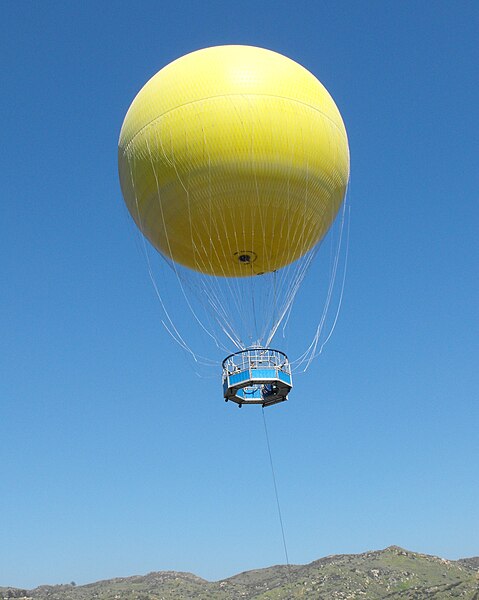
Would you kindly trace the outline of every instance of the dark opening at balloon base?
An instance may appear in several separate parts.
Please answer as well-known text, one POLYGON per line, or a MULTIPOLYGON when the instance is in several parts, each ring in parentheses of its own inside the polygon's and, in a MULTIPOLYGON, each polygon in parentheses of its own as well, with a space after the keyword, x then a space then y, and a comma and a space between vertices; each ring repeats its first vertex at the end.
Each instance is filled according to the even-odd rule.
POLYGON ((265 407, 285 401, 292 387, 291 368, 287 356, 283 353, 277 350, 262 348, 250 348, 230 355, 223 362, 223 389, 225 401, 233 401, 241 407, 244 404, 259 404, 265 407))

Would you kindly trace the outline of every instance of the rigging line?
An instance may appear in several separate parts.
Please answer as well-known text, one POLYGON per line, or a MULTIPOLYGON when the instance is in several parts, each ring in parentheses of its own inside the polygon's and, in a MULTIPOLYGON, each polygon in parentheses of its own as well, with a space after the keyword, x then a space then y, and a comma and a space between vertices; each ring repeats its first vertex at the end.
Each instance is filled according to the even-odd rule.
POLYGON ((343 274, 340 295, 336 312, 334 320, 331 328, 326 338, 321 345, 319 351, 315 354, 311 356, 306 367, 304 371, 305 371, 309 368, 311 361, 322 353, 324 347, 327 343, 331 337, 334 331, 339 315, 342 306, 346 277, 348 263, 349 247, 350 223, 350 207, 348 207, 348 217, 347 234, 346 243, 345 260, 343 270, 343 274))
MULTIPOLYGON (((311 249, 305 257, 305 263, 302 268, 304 272, 302 276, 298 276, 296 280, 297 282, 298 289, 306 275, 306 271, 309 269, 312 262, 318 253, 321 242, 320 242, 311 249)), ((282 322, 282 329, 283 339, 286 335, 286 329, 288 325, 291 315, 294 302, 294 296, 292 300, 288 305, 284 316, 282 322)), ((293 292, 296 294, 298 290, 293 292)))
MULTIPOLYGON (((221 297, 225 294, 221 292, 221 288, 225 286, 230 290, 230 297, 235 299, 239 295, 232 293, 230 283, 224 269, 223 264, 226 257, 223 247, 222 257, 219 255, 215 244, 213 244, 213 224, 216 230, 215 234, 220 238, 220 229, 212 214, 213 200, 211 186, 211 157, 209 152, 205 127, 201 120, 200 116, 198 113, 199 124, 201 128, 203 136, 203 148, 207 155, 208 159, 208 197, 207 204, 208 208, 203 217, 203 226, 198 221, 196 229, 209 232, 209 244, 210 252, 209 254, 206 247, 203 243, 203 249, 210 257, 209 268, 213 265, 211 257, 213 254, 218 266, 221 267, 222 275, 211 275, 206 278, 201 286, 208 297, 208 303, 213 309, 217 317, 213 317, 216 322, 227 336, 238 349, 242 349, 242 343, 240 338, 231 326, 230 321, 223 306, 224 301, 221 297), (220 279, 225 281, 224 285, 220 285, 220 279), (225 326, 229 330, 230 334, 225 332, 225 326)), ((233 254, 229 238, 227 239, 231 257, 233 254)), ((225 210, 222 208, 221 213, 225 210)))
POLYGON ((285 557, 286 558, 287 570, 288 585, 290 589, 290 594, 292 598, 292 588, 291 567, 287 547, 283 521, 277 485, 273 460, 271 450, 264 408, 262 406, 262 415, 265 434, 273 482, 276 501, 277 509, 281 531, 283 545, 285 557))
MULTIPOLYGON (((288 266, 284 271, 286 274, 283 278, 286 290, 285 297, 282 307, 282 311, 271 329, 270 333, 269 340, 273 338, 284 319, 290 312, 300 285, 306 274, 311 262, 317 251, 318 244, 309 251, 294 263, 288 266)), ((296 237, 296 248, 295 253, 299 249, 300 245, 305 246, 305 240, 310 240, 313 234, 313 229, 311 221, 308 228, 305 221, 303 223, 302 232, 297 231, 293 237, 296 237)), ((306 216, 303 215, 303 222, 306 216)), ((283 335, 284 333, 284 325, 283 327, 283 335)))
MULTIPOLYGON (((147 148, 157 188, 157 197, 160 209, 163 227, 171 260, 166 262, 173 268, 185 301, 192 315, 199 325, 212 340, 217 341, 214 333, 208 330, 196 313, 191 304, 185 292, 182 280, 178 272, 171 249, 165 218, 161 196, 158 175, 154 166, 153 156, 147 139, 147 148)), ((170 145, 171 155, 173 160, 170 160, 165 150, 161 136, 156 141, 159 143, 158 148, 162 153, 165 160, 171 164, 185 193, 189 196, 189 191, 185 186, 179 174, 171 144, 172 136, 170 129, 170 145)))
MULTIPOLYGON (((346 245, 345 266, 346 268, 349 246, 349 222, 350 212, 347 193, 346 194, 342 211, 339 232, 339 237, 335 256, 329 283, 327 297, 323 308, 323 312, 315 334, 308 348, 295 360, 291 363, 296 373, 304 362, 308 363, 302 372, 306 371, 314 358, 321 354, 323 347, 331 337, 339 315, 339 310, 337 310, 332 328, 327 337, 320 348, 319 352, 317 352, 317 347, 329 309, 338 267, 340 257, 344 227, 345 222, 347 217, 346 245)), ((343 276, 338 309, 340 309, 344 290, 345 280, 345 272, 343 269, 343 276)))
MULTIPOLYGON (((288 246, 292 249, 290 256, 301 256, 305 253, 304 249, 311 245, 310 241, 314 233, 315 228, 313 219, 309 219, 309 226, 307 226, 306 214, 304 210, 303 200, 308 198, 309 190, 309 161, 306 157, 306 188, 301 198, 300 198, 295 190, 294 197, 292 197, 291 184, 293 158, 296 153, 304 152, 304 146, 300 145, 298 150, 295 146, 291 146, 291 154, 286 187, 287 191, 288 206, 287 211, 291 214, 292 210, 295 215, 294 219, 288 218, 287 223, 288 246), (291 227, 292 221, 297 224, 294 229, 291 227)), ((293 285, 294 279, 294 272, 289 284, 286 280, 286 287, 293 285)), ((284 271, 284 279, 287 280, 289 276, 289 268, 288 271, 284 271)), ((286 245, 284 245, 283 257, 289 256, 286 250, 286 245)), ((283 236, 284 220, 282 226, 280 235, 283 236)), ((300 127, 301 137, 303 141, 303 131, 300 127)))
POLYGON ((337 245, 337 250, 331 275, 330 283, 322 320, 318 328, 314 343, 306 366, 304 372, 308 369, 313 359, 321 353, 324 346, 330 338, 334 330, 339 314, 341 306, 344 289, 348 254, 349 244, 349 207, 347 203, 347 194, 346 194, 341 217, 341 222, 339 232, 339 237, 337 245), (333 324, 328 335, 320 348, 319 352, 316 351, 330 305, 338 268, 341 253, 345 219, 348 218, 347 237, 345 259, 343 270, 343 276, 339 302, 333 324), (348 207, 348 213, 346 210, 348 207))
MULTIPOLYGON (((294 301, 300 285, 304 278, 307 270, 311 261, 311 255, 307 255, 297 261, 297 264, 293 271, 284 293, 284 299, 281 304, 281 309, 270 331, 267 344, 270 344, 278 329, 291 308, 294 301)), ((293 267, 289 266, 285 268, 290 269, 293 267)))
MULTIPOLYGON (((233 308, 235 309, 234 314, 236 315, 240 314, 241 306, 241 293, 240 286, 235 277, 227 276, 223 264, 226 257, 225 251, 223 248, 223 257, 220 256, 214 244, 210 245, 222 271, 222 275, 210 275, 204 279, 202 287, 205 295, 207 295, 209 303, 212 307, 214 311, 214 319, 223 331, 239 350, 245 347, 240 335, 238 327, 234 326, 232 320, 233 308), (229 330, 230 333, 226 333, 225 328, 229 330), (225 308, 229 304, 229 311, 225 308), (234 336, 235 340, 231 340, 234 336)), ((211 215, 210 235, 216 235, 220 238, 220 232, 227 229, 223 208, 221 210, 217 220, 211 215)), ((232 248, 229 238, 227 238, 229 256, 233 256, 234 252, 232 248)), ((207 226, 205 219, 205 227, 207 226)))
MULTIPOLYGON (((162 296, 160 292, 153 272, 145 236, 139 234, 141 239, 141 245, 143 254, 147 264, 147 268, 149 277, 164 314, 169 324, 168 324, 161 318, 161 323, 172 338, 181 348, 192 356, 195 361, 201 364, 206 364, 213 361, 198 354, 193 351, 186 342, 173 322, 162 296)), ((127 157, 129 166, 131 183, 135 199, 137 218, 140 231, 143 233, 143 225, 139 208, 138 197, 136 191, 135 181, 129 156, 127 157)), ((152 161, 150 148, 148 147, 150 154, 150 163, 152 161)), ((166 256, 160 255, 167 261, 166 256)), ((133 163, 137 160, 134 157, 133 163)))
MULTIPOLYGON (((247 348, 251 344, 247 343, 248 337, 252 341, 251 321, 250 317, 251 310, 246 301, 251 297, 248 293, 248 284, 251 277, 245 277, 236 275, 233 277, 226 277, 225 282, 221 287, 223 290, 226 285, 230 299, 233 299, 236 309, 234 326, 235 332, 241 343, 241 349, 247 348)), ((233 237, 227 236, 226 240, 228 244, 229 256, 233 256, 238 250, 247 250, 252 248, 247 248, 245 224, 247 217, 244 206, 240 204, 234 208, 239 211, 237 217, 237 221, 241 226, 233 226, 233 237)), ((236 116, 237 125, 242 128, 245 140, 247 136, 244 120, 234 100, 230 99, 232 111, 236 116)), ((227 230, 227 222, 225 213, 220 212, 221 223, 215 222, 218 235, 220 229, 227 230)), ((230 309, 229 314, 229 322, 232 322, 232 312, 230 309)), ((224 296, 227 303, 232 302, 224 296)))
POLYGON ((310 356, 315 354, 318 343, 328 311, 335 280, 339 257, 341 250, 341 244, 344 225, 346 205, 346 199, 343 205, 343 209, 341 214, 341 218, 339 230, 339 238, 336 252, 330 275, 328 290, 320 321, 317 327, 316 332, 308 348, 295 360, 291 364, 297 365, 293 368, 298 371, 300 365, 309 360, 310 356))
POLYGON ((277 268, 273 273, 273 324, 276 320, 278 311, 277 300, 278 302, 277 293, 277 268))
POLYGON ((277 330, 283 321, 288 312, 292 306, 300 286, 306 274, 309 265, 312 259, 312 255, 308 255, 304 262, 300 263, 300 265, 290 284, 290 287, 288 291, 288 295, 282 305, 281 309, 282 311, 270 333, 267 343, 267 347, 270 344, 277 330))
MULTIPOLYGON (((263 237, 263 244, 264 244, 266 237, 262 203, 259 191, 258 180, 258 174, 255 165, 255 148, 254 144, 255 140, 255 124, 253 107, 249 98, 246 99, 251 116, 251 130, 250 149, 251 167, 254 179, 255 194, 257 202, 253 213, 252 234, 252 246, 255 247, 254 238, 256 232, 255 221, 256 213, 258 208, 260 231, 263 237)), ((254 329, 250 332, 251 342, 253 339, 253 330, 255 340, 259 341, 258 327, 258 323, 255 304, 255 300, 253 284, 253 280, 251 280, 251 297, 253 320, 253 325, 254 329)))
POLYGON ((210 364, 215 364, 213 360, 195 353, 188 345, 183 338, 174 324, 164 303, 156 282, 156 280, 152 268, 148 251, 144 237, 142 235, 142 239, 144 248, 144 254, 147 264, 147 271, 157 297, 168 321, 170 326, 161 318, 161 322, 166 330, 173 339, 183 350, 192 355, 195 362, 205 365, 210 364))
MULTIPOLYGON (((141 237, 144 256, 146 257, 149 276, 167 319, 175 333, 175 335, 173 335, 169 328, 165 324, 162 319, 162 323, 168 332, 172 337, 183 349, 191 354, 196 362, 198 359, 197 355, 191 350, 177 330, 169 315, 163 302, 163 300, 160 294, 153 275, 145 238, 143 234, 141 237)), ((130 174, 131 184, 134 195, 137 213, 137 217, 140 231, 143 232, 143 226, 139 209, 138 198, 136 191, 135 180, 133 177, 133 173, 129 157, 127 157, 130 174)))

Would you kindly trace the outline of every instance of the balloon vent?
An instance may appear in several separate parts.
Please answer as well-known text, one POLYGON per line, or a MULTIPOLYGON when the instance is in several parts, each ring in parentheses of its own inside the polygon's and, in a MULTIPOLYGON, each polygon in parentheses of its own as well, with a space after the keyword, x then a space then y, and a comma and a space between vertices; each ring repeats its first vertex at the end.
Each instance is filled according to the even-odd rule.
POLYGON ((258 255, 254 252, 250 251, 239 251, 234 254, 235 258, 237 259, 240 264, 247 265, 252 263, 256 260, 257 256, 258 255))
POLYGON ((291 367, 287 357, 284 353, 277 350, 262 348, 250 348, 230 355, 223 362, 223 389, 225 401, 233 401, 241 407, 244 404, 259 404, 265 407, 285 401, 292 387, 291 367))

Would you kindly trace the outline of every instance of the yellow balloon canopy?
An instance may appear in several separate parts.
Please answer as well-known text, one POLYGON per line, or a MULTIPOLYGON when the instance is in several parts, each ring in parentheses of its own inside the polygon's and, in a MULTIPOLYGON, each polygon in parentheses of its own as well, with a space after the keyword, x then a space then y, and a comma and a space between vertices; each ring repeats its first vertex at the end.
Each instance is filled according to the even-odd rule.
POLYGON ((121 130, 119 144, 119 171, 122 190, 127 207, 141 231, 165 257, 201 273, 225 277, 242 277, 276 271, 303 256, 323 238, 334 219, 343 200, 349 177, 349 152, 346 131, 338 109, 326 89, 310 72, 295 62, 273 51, 249 46, 220 46, 200 50, 182 57, 163 68, 142 88, 129 108, 121 130))

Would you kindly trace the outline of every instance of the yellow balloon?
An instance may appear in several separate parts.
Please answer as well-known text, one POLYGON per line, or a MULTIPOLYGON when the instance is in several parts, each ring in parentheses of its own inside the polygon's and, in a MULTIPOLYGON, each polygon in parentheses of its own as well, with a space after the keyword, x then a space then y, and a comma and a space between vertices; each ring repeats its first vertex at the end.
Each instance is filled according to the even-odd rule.
POLYGON ((121 186, 126 205, 141 231, 164 256, 187 267, 209 275, 239 277, 272 272, 300 258, 323 238, 332 223, 343 200, 349 177, 349 152, 346 131, 338 109, 326 89, 311 73, 297 63, 273 51, 249 46, 220 46, 200 50, 179 58, 162 69, 141 89, 128 110, 120 134, 118 159, 121 186))

